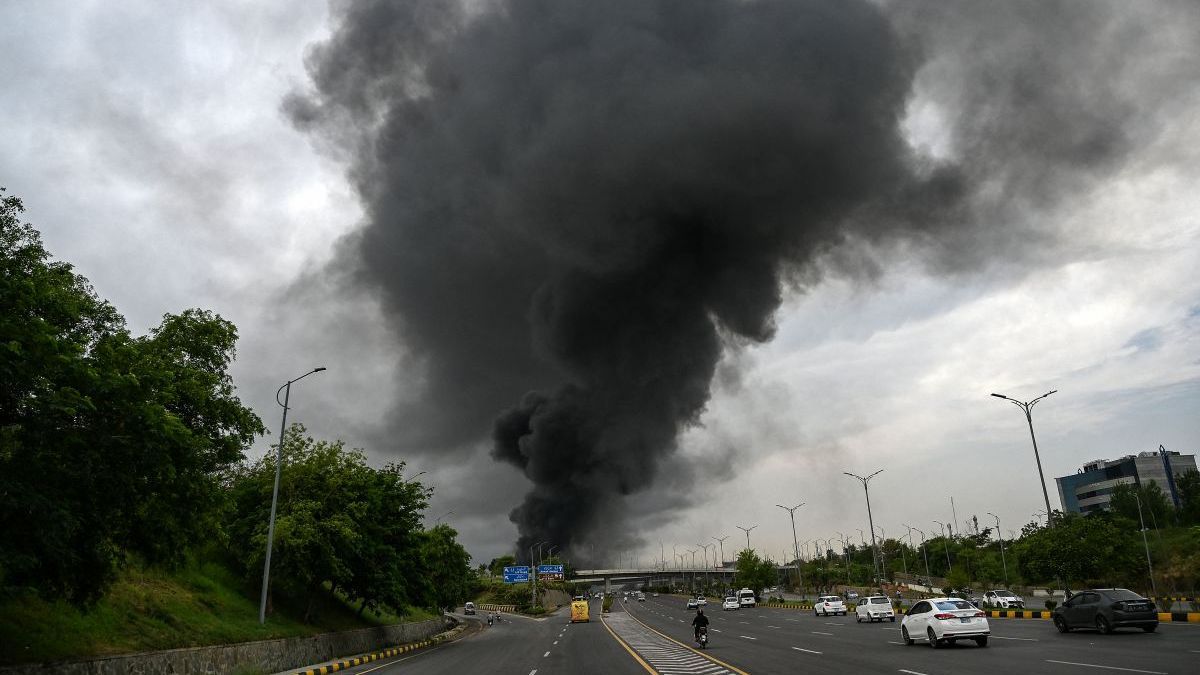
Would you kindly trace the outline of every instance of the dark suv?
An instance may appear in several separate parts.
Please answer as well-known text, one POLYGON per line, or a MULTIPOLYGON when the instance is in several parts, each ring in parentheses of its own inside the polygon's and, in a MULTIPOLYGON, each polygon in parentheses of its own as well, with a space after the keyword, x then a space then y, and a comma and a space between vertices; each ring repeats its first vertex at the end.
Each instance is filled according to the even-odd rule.
POLYGON ((1076 628, 1092 628, 1106 634, 1120 627, 1138 627, 1147 632, 1154 632, 1158 625, 1157 610, 1153 602, 1129 590, 1117 588, 1113 589, 1093 589, 1079 592, 1052 611, 1052 619, 1058 631, 1064 633, 1076 628))

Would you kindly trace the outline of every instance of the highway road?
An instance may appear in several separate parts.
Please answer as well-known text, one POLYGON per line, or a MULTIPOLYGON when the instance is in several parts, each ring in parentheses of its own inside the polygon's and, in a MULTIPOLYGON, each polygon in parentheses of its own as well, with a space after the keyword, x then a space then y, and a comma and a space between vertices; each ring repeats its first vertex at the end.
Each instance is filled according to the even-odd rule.
MULTIPOLYGON (((572 673, 584 675, 601 675, 613 673, 647 673, 596 618, 602 610, 599 601, 592 601, 592 622, 569 624, 569 610, 565 608, 548 617, 536 619, 505 614, 503 622, 490 627, 485 624, 479 632, 455 641, 396 657, 341 671, 342 673, 384 675, 443 675, 447 673, 491 673, 522 675, 546 675, 572 673)), ((477 617, 486 621, 486 615, 482 613, 477 617)))
MULTIPOLYGON (((1082 631, 1060 635, 1048 621, 1027 619, 989 619, 993 637, 986 648, 963 642, 949 648, 933 650, 923 641, 907 647, 900 640, 899 622, 857 624, 852 614, 845 617, 816 617, 809 611, 767 608, 722 611, 715 602, 705 609, 711 620, 709 654, 747 673, 780 673, 833 668, 855 672, 920 675, 1042 673, 1098 674, 1137 673, 1161 673, 1188 675, 1200 672, 1200 624, 1161 624, 1156 634, 1123 630, 1110 635, 1082 631)), ((685 610, 685 600, 675 595, 625 603, 631 614, 653 628, 685 642, 690 641, 693 610, 685 610)))
POLYGON ((642 602, 618 600, 604 623, 598 621, 600 602, 592 602, 592 623, 570 625, 566 609, 545 618, 508 617, 502 623, 453 642, 341 672, 420 675, 478 672, 520 675, 658 673, 665 675, 817 672, 823 670, 920 675, 1043 673, 1118 675, 1122 673, 1189 675, 1200 672, 1200 624, 1162 624, 1154 635, 1126 630, 1107 636, 1090 631, 1059 635, 1047 620, 989 619, 993 637, 985 649, 968 642, 935 651, 922 642, 907 647, 900 642, 899 623, 857 624, 852 615, 845 617, 816 617, 807 611, 761 608, 722 612, 715 603, 705 610, 712 621, 707 659, 690 648, 694 610, 687 610, 681 596, 659 596, 642 602))

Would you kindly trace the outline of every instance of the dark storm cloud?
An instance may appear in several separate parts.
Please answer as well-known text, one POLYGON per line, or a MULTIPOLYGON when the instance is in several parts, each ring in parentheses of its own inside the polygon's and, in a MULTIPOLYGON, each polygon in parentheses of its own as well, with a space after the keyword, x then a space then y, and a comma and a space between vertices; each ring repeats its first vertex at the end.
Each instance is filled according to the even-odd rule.
POLYGON ((811 283, 818 258, 853 276, 878 270, 875 259, 833 255, 848 241, 887 243, 904 237, 934 250, 937 265, 953 268, 997 250, 1020 256, 1012 215, 1056 202, 1062 190, 1113 172, 1136 139, 1127 124, 1138 108, 1102 83, 1106 74, 1086 58, 1097 46, 1069 22, 1092 32, 1125 20, 1111 5, 1028 3, 1011 12, 987 10, 978 21, 1002 20, 1012 30, 993 39, 970 12, 989 5, 900 3, 894 16, 872 2, 685 0, 509 0, 467 10, 445 0, 334 3, 334 36, 309 54, 314 90, 286 102, 291 118, 345 155, 367 217, 348 249, 364 284, 380 290, 406 346, 422 357, 426 402, 403 418, 412 445, 431 451, 460 453, 492 429, 493 457, 518 467, 534 486, 511 516, 520 531, 518 550, 543 539, 565 548, 602 531, 621 531, 628 496, 669 484, 658 506, 674 509, 689 486, 658 476, 674 455, 677 436, 703 414, 720 355, 731 345, 769 340, 784 286, 811 283), (952 101, 937 81, 924 84, 954 117, 946 121, 956 154, 940 161, 913 154, 900 129, 914 90, 931 68, 962 84, 963 97, 952 101), (1063 61, 1049 46, 1069 42, 1063 61))

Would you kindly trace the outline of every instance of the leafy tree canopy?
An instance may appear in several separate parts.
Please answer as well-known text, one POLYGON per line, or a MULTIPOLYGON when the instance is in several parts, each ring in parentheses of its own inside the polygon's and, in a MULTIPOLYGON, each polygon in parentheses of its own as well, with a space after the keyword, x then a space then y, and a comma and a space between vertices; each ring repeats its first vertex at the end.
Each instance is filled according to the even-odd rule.
POLYGON ((212 313, 199 310, 164 316, 163 323, 144 338, 131 337, 120 314, 65 262, 51 260, 35 228, 18 220, 24 206, 15 196, 0 200, 0 380, 6 385, 0 389, 0 584, 32 588, 48 597, 63 597, 84 605, 104 591, 129 552, 155 563, 178 563, 190 545, 213 536, 215 506, 221 501, 217 473, 237 460, 262 428, 260 420, 236 398, 227 368, 235 355, 236 327, 212 313))

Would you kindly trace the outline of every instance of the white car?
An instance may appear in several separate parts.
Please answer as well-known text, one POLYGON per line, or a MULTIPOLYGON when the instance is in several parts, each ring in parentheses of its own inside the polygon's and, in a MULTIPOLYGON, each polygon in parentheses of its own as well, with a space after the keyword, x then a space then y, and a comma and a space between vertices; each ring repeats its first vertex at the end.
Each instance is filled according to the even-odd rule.
POLYGON ((860 623, 864 621, 870 622, 888 620, 895 622, 895 615, 890 600, 885 596, 869 596, 861 600, 856 606, 856 621, 860 623))
POLYGON ((686 609, 690 610, 699 608, 698 600, 694 598, 688 598, 686 605, 686 609))
POLYGON ((954 644, 957 639, 972 639, 981 647, 986 647, 990 633, 990 627, 984 612, 978 609, 965 600, 959 598, 943 597, 919 601, 908 610, 901 621, 901 637, 906 645, 913 645, 915 640, 922 639, 927 640, 931 647, 937 648, 944 643, 954 644))
POLYGON ((820 596, 814 605, 814 615, 820 615, 824 616, 835 615, 846 615, 847 611, 846 607, 842 599, 837 596, 820 596))
POLYGON ((699 607, 707 606, 708 602, 706 597, 700 596, 695 599, 699 607))
POLYGON ((990 607, 1007 608, 1024 608, 1024 602, 1022 598, 1007 590, 1001 589, 985 592, 983 600, 984 604, 990 607))
POLYGON ((739 609, 739 603, 738 599, 734 596, 730 596, 723 599, 722 610, 735 610, 739 609))

